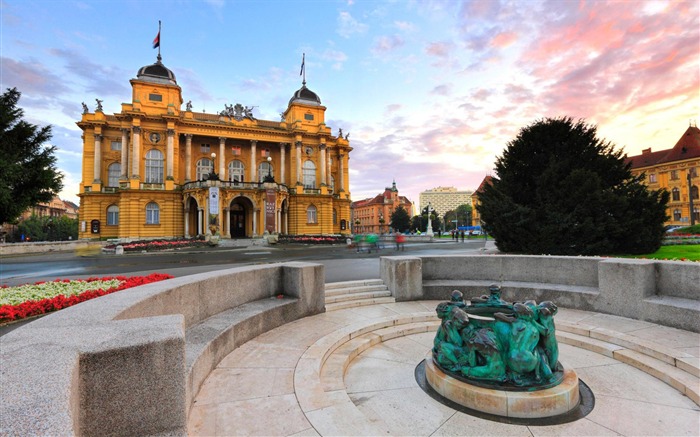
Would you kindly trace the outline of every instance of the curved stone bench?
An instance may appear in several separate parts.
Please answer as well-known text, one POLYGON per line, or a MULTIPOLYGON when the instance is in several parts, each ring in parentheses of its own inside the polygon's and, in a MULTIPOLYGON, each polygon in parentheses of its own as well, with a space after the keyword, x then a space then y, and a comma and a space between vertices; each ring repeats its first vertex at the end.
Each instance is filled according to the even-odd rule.
POLYGON ((700 263, 686 262, 588 257, 496 255, 416 256, 382 257, 380 261, 380 276, 397 301, 432 299, 444 300, 454 288, 462 291, 467 299, 487 293, 488 285, 494 283, 501 286, 504 299, 510 301, 533 299, 539 301, 550 300, 563 307, 613 314, 700 333, 700 263))
POLYGON ((39 319, 0 338, 0 432, 4 435, 145 435, 163 434, 186 435, 186 421, 190 405, 205 378, 224 356, 248 340, 285 323, 324 311, 324 272, 322 264, 291 263, 243 267, 173 279, 133 288, 82 303, 39 319))

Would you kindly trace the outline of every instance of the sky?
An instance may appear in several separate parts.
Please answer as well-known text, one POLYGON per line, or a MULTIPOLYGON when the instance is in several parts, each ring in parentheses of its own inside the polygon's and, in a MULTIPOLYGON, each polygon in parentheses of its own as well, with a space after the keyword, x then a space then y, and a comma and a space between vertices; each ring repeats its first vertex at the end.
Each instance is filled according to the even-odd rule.
POLYGON ((339 128, 350 135, 350 188, 353 201, 376 196, 395 181, 400 194, 417 204, 420 192, 440 186, 474 191, 486 175, 493 175, 494 162, 520 129, 544 118, 566 116, 598 126, 598 135, 632 157, 648 147, 657 150, 671 148, 700 113, 700 1, 474 0, 342 0, 281 0, 135 1, 0 0, 0 85, 3 91, 14 86, 23 94, 19 103, 27 121, 40 126, 51 125, 60 170, 65 174, 62 198, 76 202, 81 175, 82 139, 78 126, 84 101, 92 112, 99 97, 107 114, 120 112, 122 103, 131 101, 130 82, 140 67, 154 63, 158 52, 151 47, 161 20, 161 53, 164 64, 175 73, 184 101, 192 101, 194 111, 219 112, 229 103, 253 107, 257 119, 278 120, 293 93, 301 86, 300 67, 304 52, 307 87, 317 93, 326 109, 326 123, 336 135, 339 128))

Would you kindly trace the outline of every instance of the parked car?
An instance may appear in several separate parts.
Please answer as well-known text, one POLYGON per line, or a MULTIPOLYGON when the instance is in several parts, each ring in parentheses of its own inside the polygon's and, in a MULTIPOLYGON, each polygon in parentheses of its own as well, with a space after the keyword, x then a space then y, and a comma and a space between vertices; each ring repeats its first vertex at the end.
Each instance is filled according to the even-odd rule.
POLYGON ((682 228, 682 226, 679 226, 669 225, 664 227, 666 233, 671 233, 678 229, 682 228))

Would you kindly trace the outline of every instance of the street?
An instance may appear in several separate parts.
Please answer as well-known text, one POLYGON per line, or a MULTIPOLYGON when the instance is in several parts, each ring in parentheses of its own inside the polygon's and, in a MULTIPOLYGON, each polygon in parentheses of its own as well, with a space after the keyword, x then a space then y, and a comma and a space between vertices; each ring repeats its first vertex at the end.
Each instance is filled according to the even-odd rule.
POLYGON ((431 255, 477 253, 484 247, 484 240, 468 240, 464 242, 442 241, 407 243, 405 251, 397 252, 392 245, 371 253, 355 251, 344 246, 284 245, 238 247, 221 247, 186 249, 168 252, 136 253, 117 256, 104 253, 82 254, 61 252, 32 255, 4 257, 0 259, 0 285, 12 286, 56 279, 73 279, 119 275, 144 275, 155 272, 171 274, 176 277, 246 265, 264 264, 291 261, 305 261, 323 263, 326 268, 326 283, 379 277, 379 257, 397 255, 431 255))

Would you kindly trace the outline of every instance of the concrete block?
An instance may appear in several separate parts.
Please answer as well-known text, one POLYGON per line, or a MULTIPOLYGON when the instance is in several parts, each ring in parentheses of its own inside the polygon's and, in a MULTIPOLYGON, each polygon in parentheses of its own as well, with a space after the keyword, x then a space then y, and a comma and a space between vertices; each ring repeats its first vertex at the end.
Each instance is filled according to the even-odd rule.
POLYGON ((421 258, 404 256, 398 257, 380 257, 380 276, 396 301, 406 301, 422 299, 423 293, 422 279, 423 281, 422 262, 421 258))

